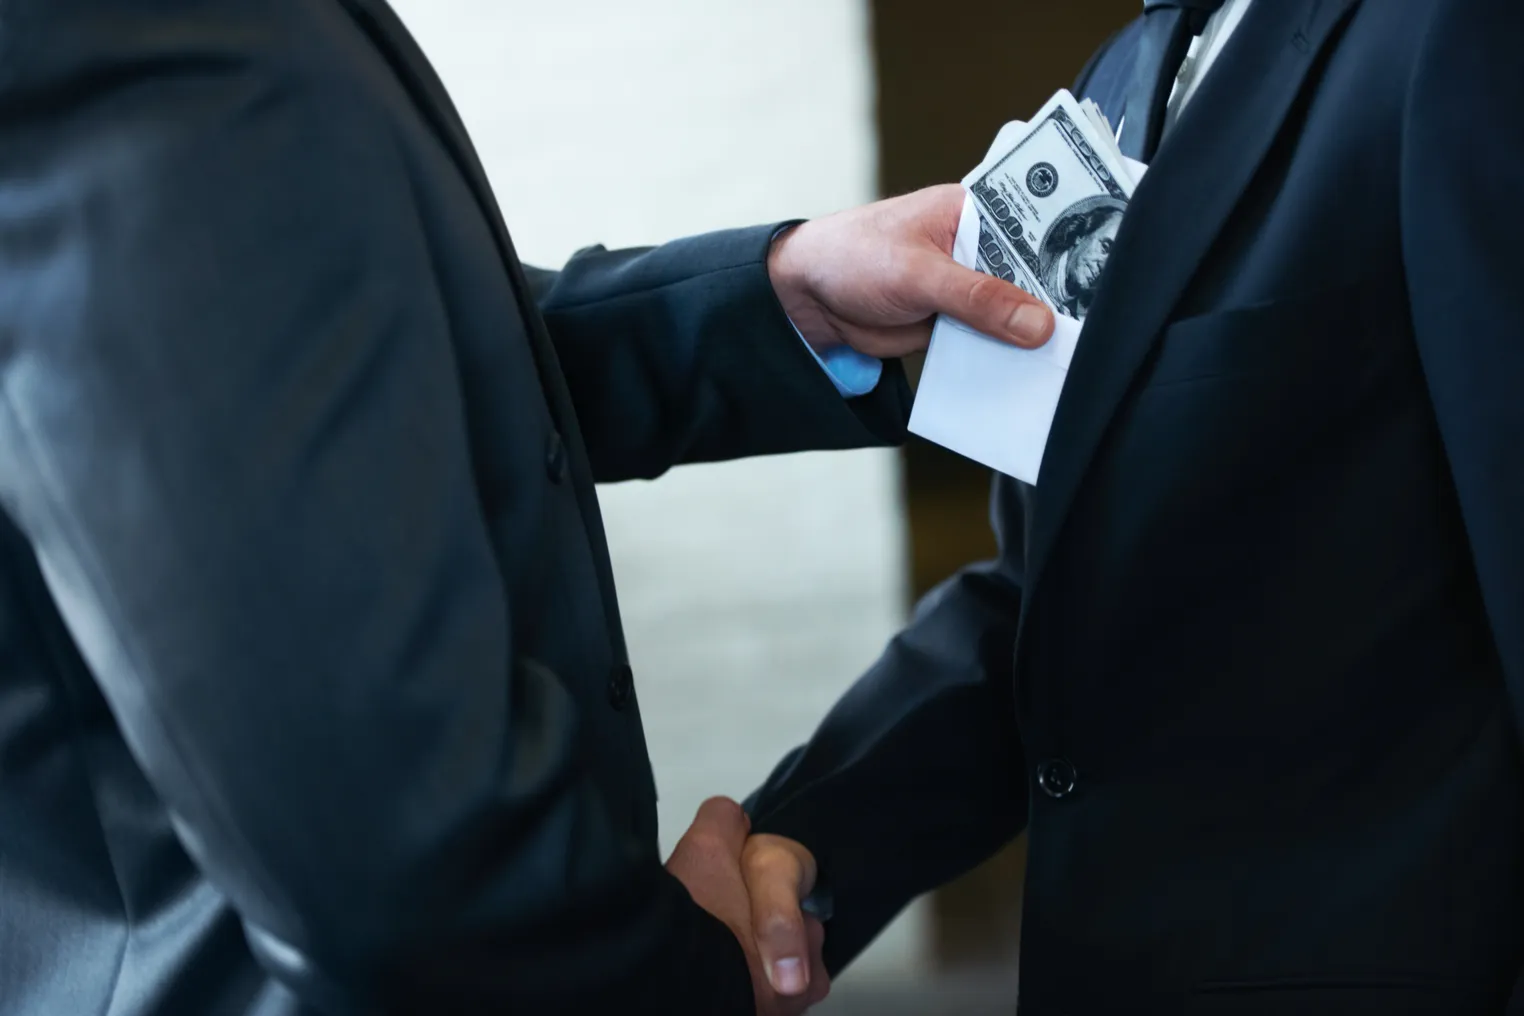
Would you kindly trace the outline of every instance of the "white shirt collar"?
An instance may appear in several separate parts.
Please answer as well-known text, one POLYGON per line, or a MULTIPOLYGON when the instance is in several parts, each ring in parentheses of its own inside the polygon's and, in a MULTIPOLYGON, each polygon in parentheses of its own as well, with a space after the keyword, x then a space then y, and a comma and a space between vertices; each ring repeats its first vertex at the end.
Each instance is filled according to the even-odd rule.
POLYGON ((1193 41, 1177 78, 1166 113, 1165 132, 1170 131, 1185 106, 1192 98, 1243 18, 1252 0, 1226 0, 1223 6, 1211 16, 1202 34, 1193 41))

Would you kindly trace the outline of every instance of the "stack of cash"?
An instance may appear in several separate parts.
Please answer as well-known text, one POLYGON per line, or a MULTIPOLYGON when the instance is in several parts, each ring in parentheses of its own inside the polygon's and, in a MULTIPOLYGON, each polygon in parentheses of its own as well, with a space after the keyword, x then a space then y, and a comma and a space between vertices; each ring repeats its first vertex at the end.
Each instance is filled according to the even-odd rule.
POLYGON ((985 161, 963 181, 967 194, 953 255, 959 263, 1014 283, 1047 303, 1056 314, 1054 335, 1044 346, 1028 350, 999 342, 945 316, 937 319, 909 422, 911 432, 1025 482, 1036 483, 1048 437, 1071 362, 1120 225, 1145 166, 1124 158, 1100 109, 1061 90, 1029 123, 1011 123, 1001 130, 985 161))
POLYGON ((968 193, 955 256, 972 254, 972 267, 1011 282, 1044 300, 1057 313, 1082 322, 1093 300, 1119 226, 1144 167, 1122 156, 1106 118, 1092 101, 1079 102, 1066 90, 1055 95, 1030 123, 1010 123, 999 133, 987 159, 963 180, 968 193))

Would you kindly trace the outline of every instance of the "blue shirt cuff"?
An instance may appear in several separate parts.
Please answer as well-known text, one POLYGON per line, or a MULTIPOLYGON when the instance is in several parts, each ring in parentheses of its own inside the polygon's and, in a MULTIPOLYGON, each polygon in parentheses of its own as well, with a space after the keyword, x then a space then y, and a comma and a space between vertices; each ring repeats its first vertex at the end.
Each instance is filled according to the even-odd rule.
POLYGON ((822 355, 811 346, 790 319, 790 324, 816 361, 827 374, 840 395, 845 398, 864 396, 872 392, 879 382, 882 374, 883 365, 880 359, 864 354, 844 345, 831 348, 822 355))

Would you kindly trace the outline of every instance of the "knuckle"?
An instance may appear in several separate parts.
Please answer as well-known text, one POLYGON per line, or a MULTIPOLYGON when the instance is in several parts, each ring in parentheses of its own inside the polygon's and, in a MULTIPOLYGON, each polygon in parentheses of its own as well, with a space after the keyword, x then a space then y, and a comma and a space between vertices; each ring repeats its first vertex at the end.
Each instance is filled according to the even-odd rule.
POLYGON ((724 837, 710 831, 700 831, 693 834, 688 844, 687 859, 688 863, 705 867, 712 867, 726 860, 730 853, 729 847, 724 837))
POLYGON ((966 191, 961 184, 943 184, 931 187, 928 191, 929 203, 938 210, 950 214, 960 214, 963 207, 966 191))
POLYGON ((705 852, 714 850, 721 842, 719 835, 710 829, 696 829, 689 835, 688 842, 690 849, 695 852, 705 852))
POLYGON ((755 849, 749 849, 743 854, 742 863, 743 869, 749 877, 760 880, 779 881, 789 881, 797 878, 797 865, 791 855, 775 846, 765 845, 755 849))
POLYGON ((714 796, 705 800, 700 807, 700 813, 716 819, 736 818, 744 813, 740 805, 732 799, 724 796, 714 796))
POLYGON ((721 833, 738 829, 745 830, 748 821, 743 808, 734 800, 724 797, 713 797, 703 802, 699 809, 694 828, 709 832, 721 833))
POLYGON ((1007 294, 998 279, 978 273, 970 273, 974 277, 968 281, 966 295, 968 303, 972 306, 978 306, 986 304, 993 306, 999 303, 1003 303, 1007 294))

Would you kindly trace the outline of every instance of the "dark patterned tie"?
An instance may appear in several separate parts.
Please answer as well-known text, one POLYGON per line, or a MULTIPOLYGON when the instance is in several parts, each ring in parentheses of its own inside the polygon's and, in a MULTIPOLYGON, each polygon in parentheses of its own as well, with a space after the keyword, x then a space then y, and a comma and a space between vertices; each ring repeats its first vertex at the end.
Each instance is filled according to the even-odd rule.
POLYGON ((1124 155, 1145 163, 1153 158, 1162 136, 1169 98, 1192 39, 1201 34, 1210 18, 1223 4, 1225 0, 1144 0, 1145 20, 1138 45, 1134 77, 1125 105, 1125 117, 1120 145, 1124 155))

